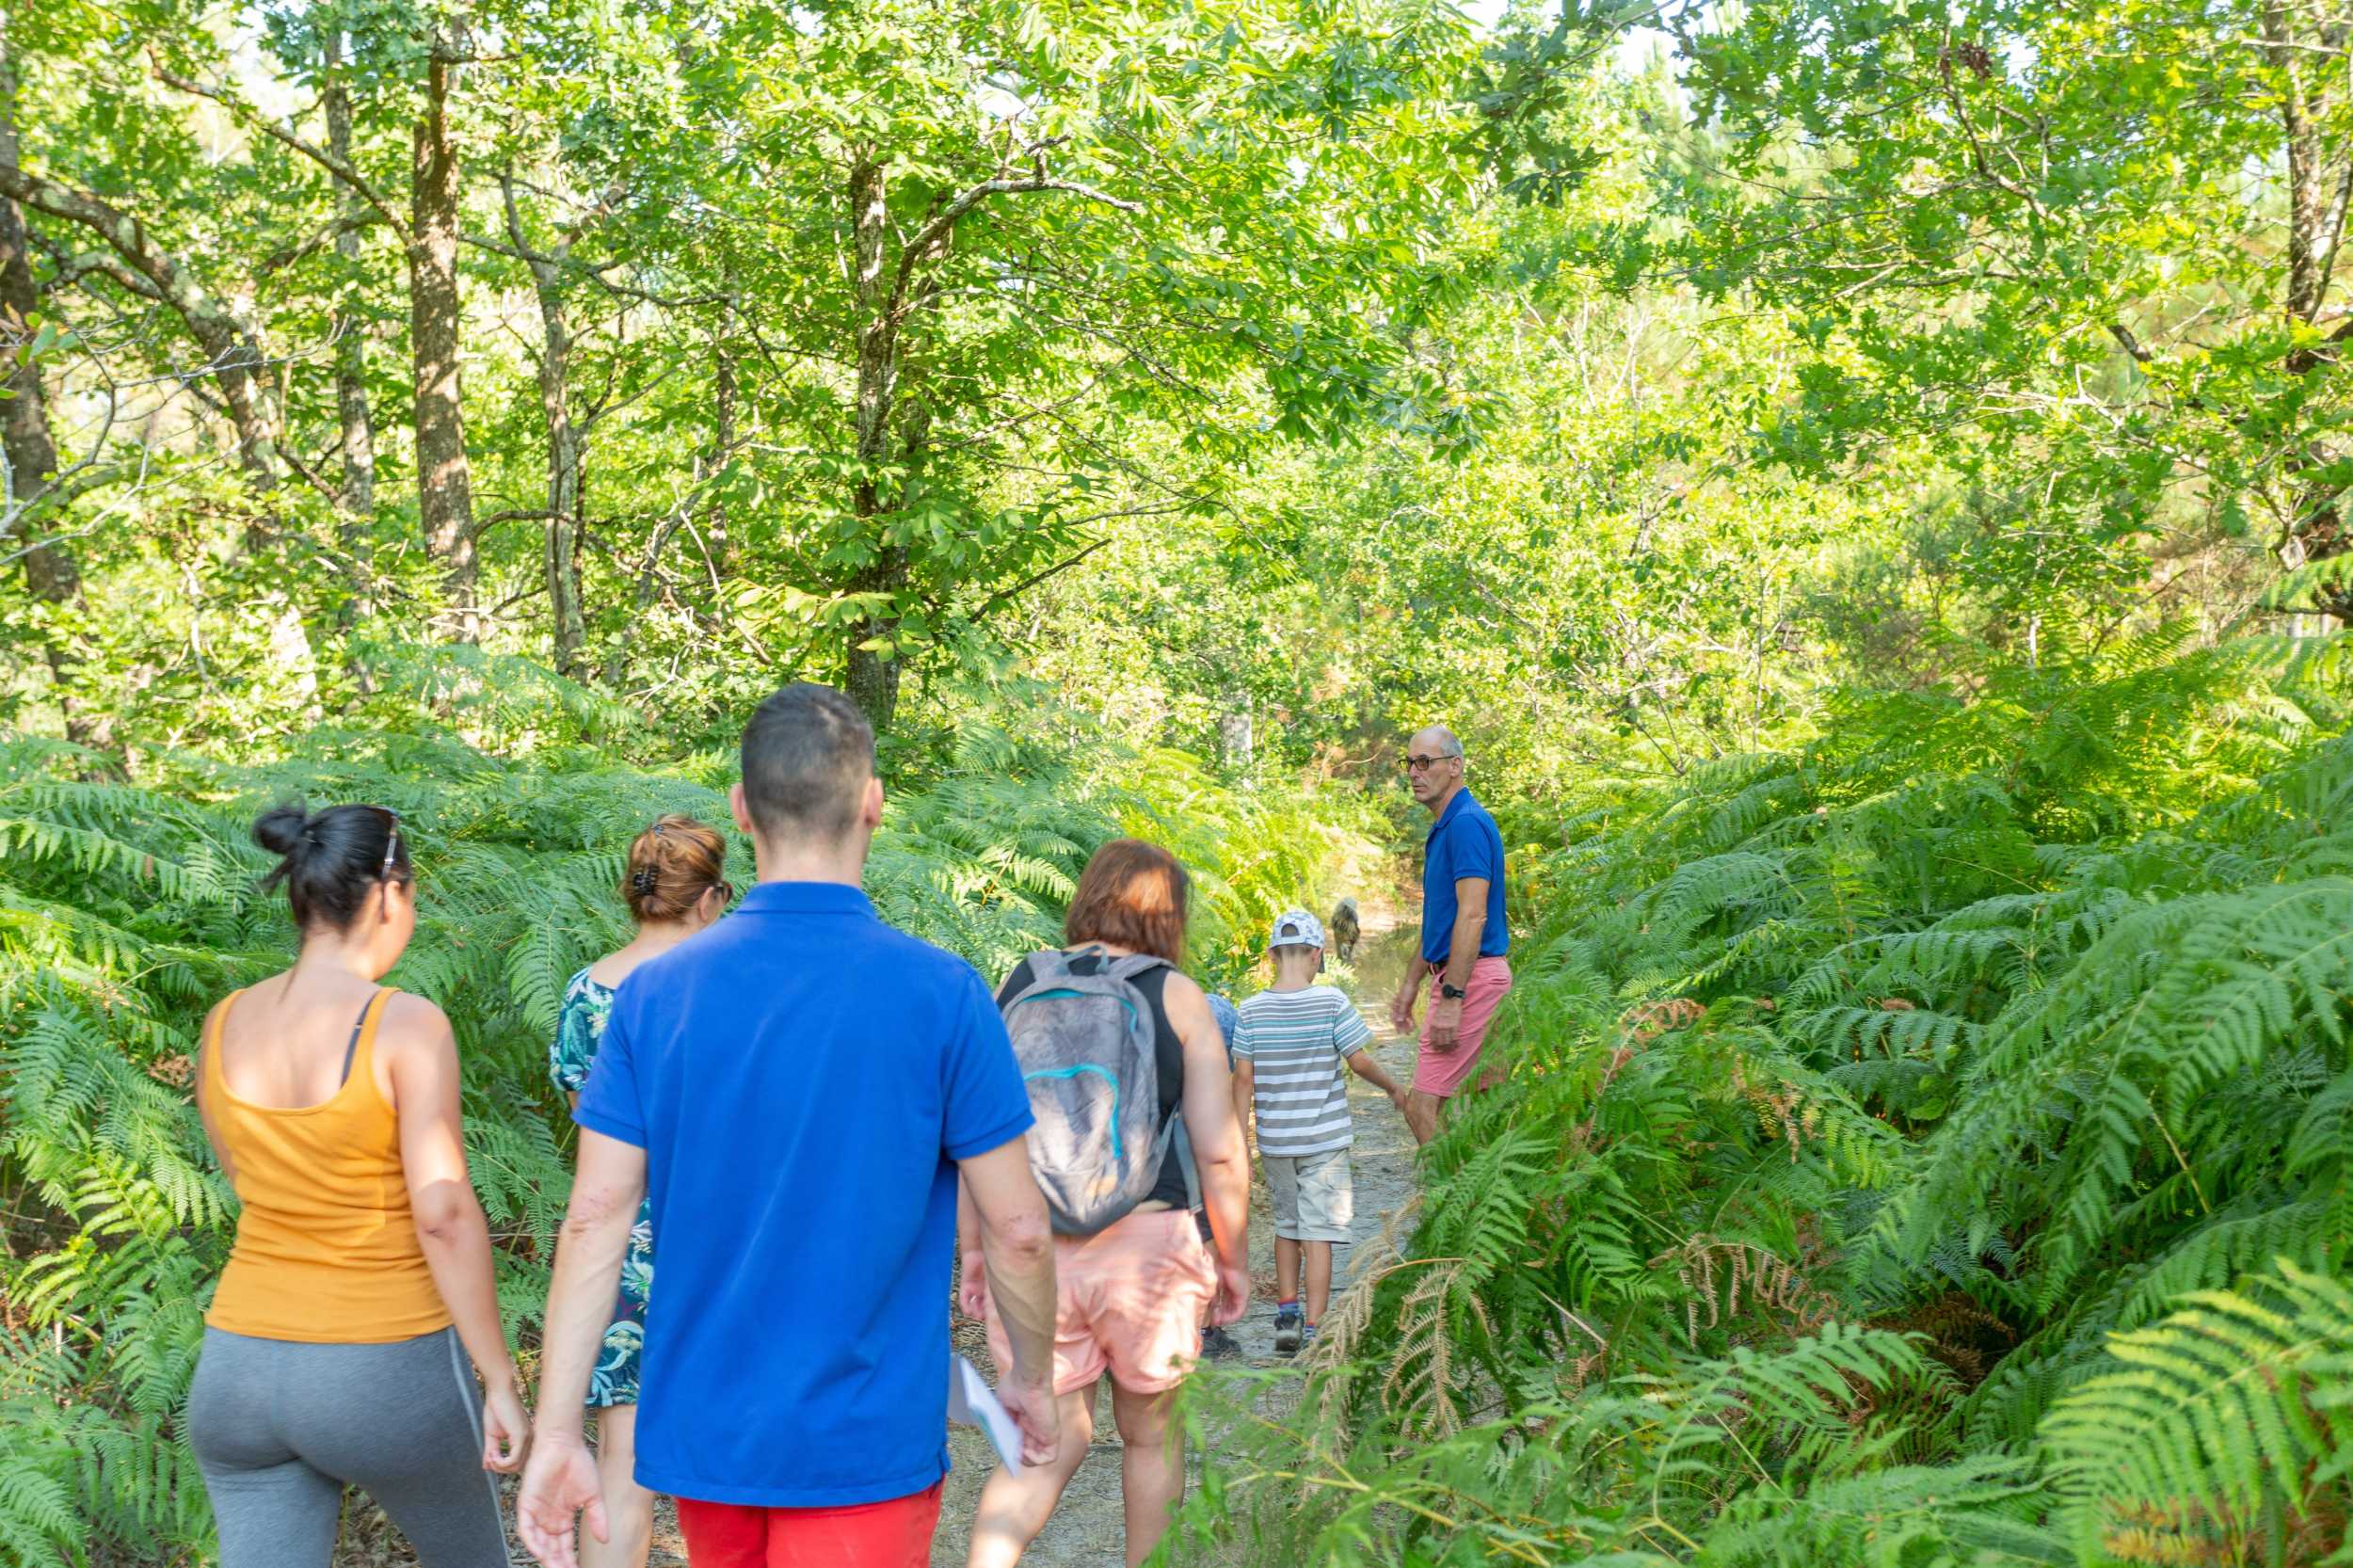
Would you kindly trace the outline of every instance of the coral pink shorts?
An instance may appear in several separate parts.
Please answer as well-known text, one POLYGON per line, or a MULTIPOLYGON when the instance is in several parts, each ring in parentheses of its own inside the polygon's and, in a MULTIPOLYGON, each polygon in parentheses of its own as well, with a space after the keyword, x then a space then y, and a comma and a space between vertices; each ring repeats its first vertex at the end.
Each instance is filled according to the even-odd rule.
MULTIPOLYGON (((1199 1354, 1201 1323, 1216 1293, 1216 1272, 1189 1210, 1160 1210, 1130 1214, 1091 1238, 1055 1238, 1057 1298, 1053 1381, 1057 1395, 1090 1386, 1108 1369, 1116 1384, 1132 1392, 1158 1393, 1180 1384, 1199 1354)), ((1011 1347, 992 1296, 985 1311, 989 1348, 1000 1370, 1012 1367, 1011 1347)))
POLYGON ((1412 1089, 1444 1098, 1455 1095, 1469 1078, 1478 1062, 1494 1015, 1513 984, 1513 974, 1506 959, 1500 955, 1477 958, 1466 984, 1456 1044, 1450 1051, 1440 1053, 1431 1048, 1429 1016, 1436 1001, 1438 976, 1431 976, 1420 1037, 1420 1048, 1412 1089))

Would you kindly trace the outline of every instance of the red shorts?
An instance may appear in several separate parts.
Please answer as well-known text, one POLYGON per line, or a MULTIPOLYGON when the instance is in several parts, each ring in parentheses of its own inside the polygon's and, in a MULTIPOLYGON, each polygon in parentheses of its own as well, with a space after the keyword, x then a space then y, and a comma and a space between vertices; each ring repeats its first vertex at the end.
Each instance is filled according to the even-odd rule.
POLYGON ((923 1492, 886 1501, 840 1507, 773 1508, 677 1499, 676 1506, 691 1568, 926 1568, 942 1499, 942 1482, 923 1492))
POLYGON ((1467 981, 1455 1046, 1450 1051, 1439 1052, 1431 1048, 1429 1016, 1437 999, 1438 979, 1434 974, 1430 980, 1430 1005, 1425 1011, 1413 1089, 1443 1098, 1453 1096, 1469 1078, 1480 1058, 1488 1028, 1513 981, 1507 959, 1498 955, 1477 958, 1467 981))

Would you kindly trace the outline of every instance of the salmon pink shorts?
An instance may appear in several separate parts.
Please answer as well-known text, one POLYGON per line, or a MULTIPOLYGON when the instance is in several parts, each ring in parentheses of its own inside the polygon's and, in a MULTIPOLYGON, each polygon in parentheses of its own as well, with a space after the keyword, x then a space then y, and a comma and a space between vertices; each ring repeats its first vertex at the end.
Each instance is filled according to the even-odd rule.
POLYGON ((1469 1078, 1481 1055, 1486 1035, 1497 1011, 1513 983, 1508 960, 1498 954, 1476 959, 1466 984, 1455 1048, 1448 1052, 1436 1052, 1431 1048, 1429 1015, 1436 1000, 1437 975, 1430 977, 1430 1004, 1425 1007, 1420 1037, 1420 1048, 1412 1089, 1442 1098, 1453 1096, 1469 1078))
MULTIPOLYGON (((1092 1238, 1055 1237, 1057 1299, 1054 1352, 1054 1385, 1057 1395, 1089 1387, 1108 1369, 1117 1386, 1138 1393, 1158 1393, 1179 1384, 1199 1355, 1201 1324, 1215 1296, 1217 1272, 1189 1209, 1165 1209, 1129 1214, 1092 1238)), ((985 1318, 989 1350, 1000 1369, 1012 1367, 1011 1344, 991 1297, 985 1318)))

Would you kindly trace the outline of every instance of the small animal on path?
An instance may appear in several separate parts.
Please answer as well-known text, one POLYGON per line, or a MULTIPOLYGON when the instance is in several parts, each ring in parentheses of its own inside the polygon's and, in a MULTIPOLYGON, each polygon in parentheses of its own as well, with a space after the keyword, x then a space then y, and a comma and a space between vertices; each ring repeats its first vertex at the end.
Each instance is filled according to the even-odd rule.
POLYGON ((1353 897, 1343 897, 1336 908, 1330 923, 1331 934, 1342 962, 1353 963, 1355 949, 1361 935, 1361 925, 1357 904, 1353 897))

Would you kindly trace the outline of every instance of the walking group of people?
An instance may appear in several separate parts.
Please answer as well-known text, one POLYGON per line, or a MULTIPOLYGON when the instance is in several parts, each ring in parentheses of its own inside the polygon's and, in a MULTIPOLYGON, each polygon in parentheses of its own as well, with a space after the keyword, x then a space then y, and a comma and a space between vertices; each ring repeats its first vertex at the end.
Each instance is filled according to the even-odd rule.
POLYGON ((547 1302, 535 1416, 528 1416, 501 1324, 489 1238, 464 1163, 457 1047, 437 1006, 379 985, 415 931, 414 873, 398 815, 384 807, 277 808, 255 823, 303 938, 292 968, 220 1000, 205 1023, 197 1096, 206 1132, 243 1206, 235 1243, 210 1309, 186 1424, 217 1518, 222 1568, 325 1568, 348 1485, 367 1490, 430 1568, 502 1568, 510 1559, 494 1472, 521 1471, 516 1533, 549 1568, 636 1568, 648 1560, 656 1494, 674 1496, 692 1568, 909 1568, 928 1562, 948 1462, 949 1316, 938 1298, 957 1246, 956 1302, 984 1325, 1022 1461, 989 1477, 970 1529, 970 1564, 1018 1562, 1090 1449, 1097 1384, 1108 1375, 1121 1444, 1128 1563, 1150 1554, 1181 1497, 1185 1471, 1170 1398, 1213 1334, 1246 1312, 1251 1125, 1275 1211, 1279 1352, 1311 1343, 1352 1220, 1345 1068, 1391 1096, 1422 1140, 1475 1068, 1486 1025, 1508 984, 1500 836, 1463 784, 1463 748, 1442 728, 1415 736, 1406 773, 1431 813, 1421 952, 1390 1007, 1401 1031, 1433 984, 1413 1082, 1395 1084, 1369 1057, 1368 1027, 1340 991, 1318 984, 1326 935, 1305 910, 1285 913, 1270 935, 1273 984, 1234 1009, 1181 972, 1190 882, 1167 851, 1133 839, 1106 844, 1086 866, 1066 916, 1065 947, 1025 959, 993 995, 968 963, 885 924, 859 886, 883 804, 869 725, 840 692, 803 682, 769 697, 746 727, 731 816, 752 843, 759 881, 737 901, 717 830, 666 816, 636 838, 623 885, 636 936, 572 979, 549 1061, 579 1128, 578 1165, 547 1302))

